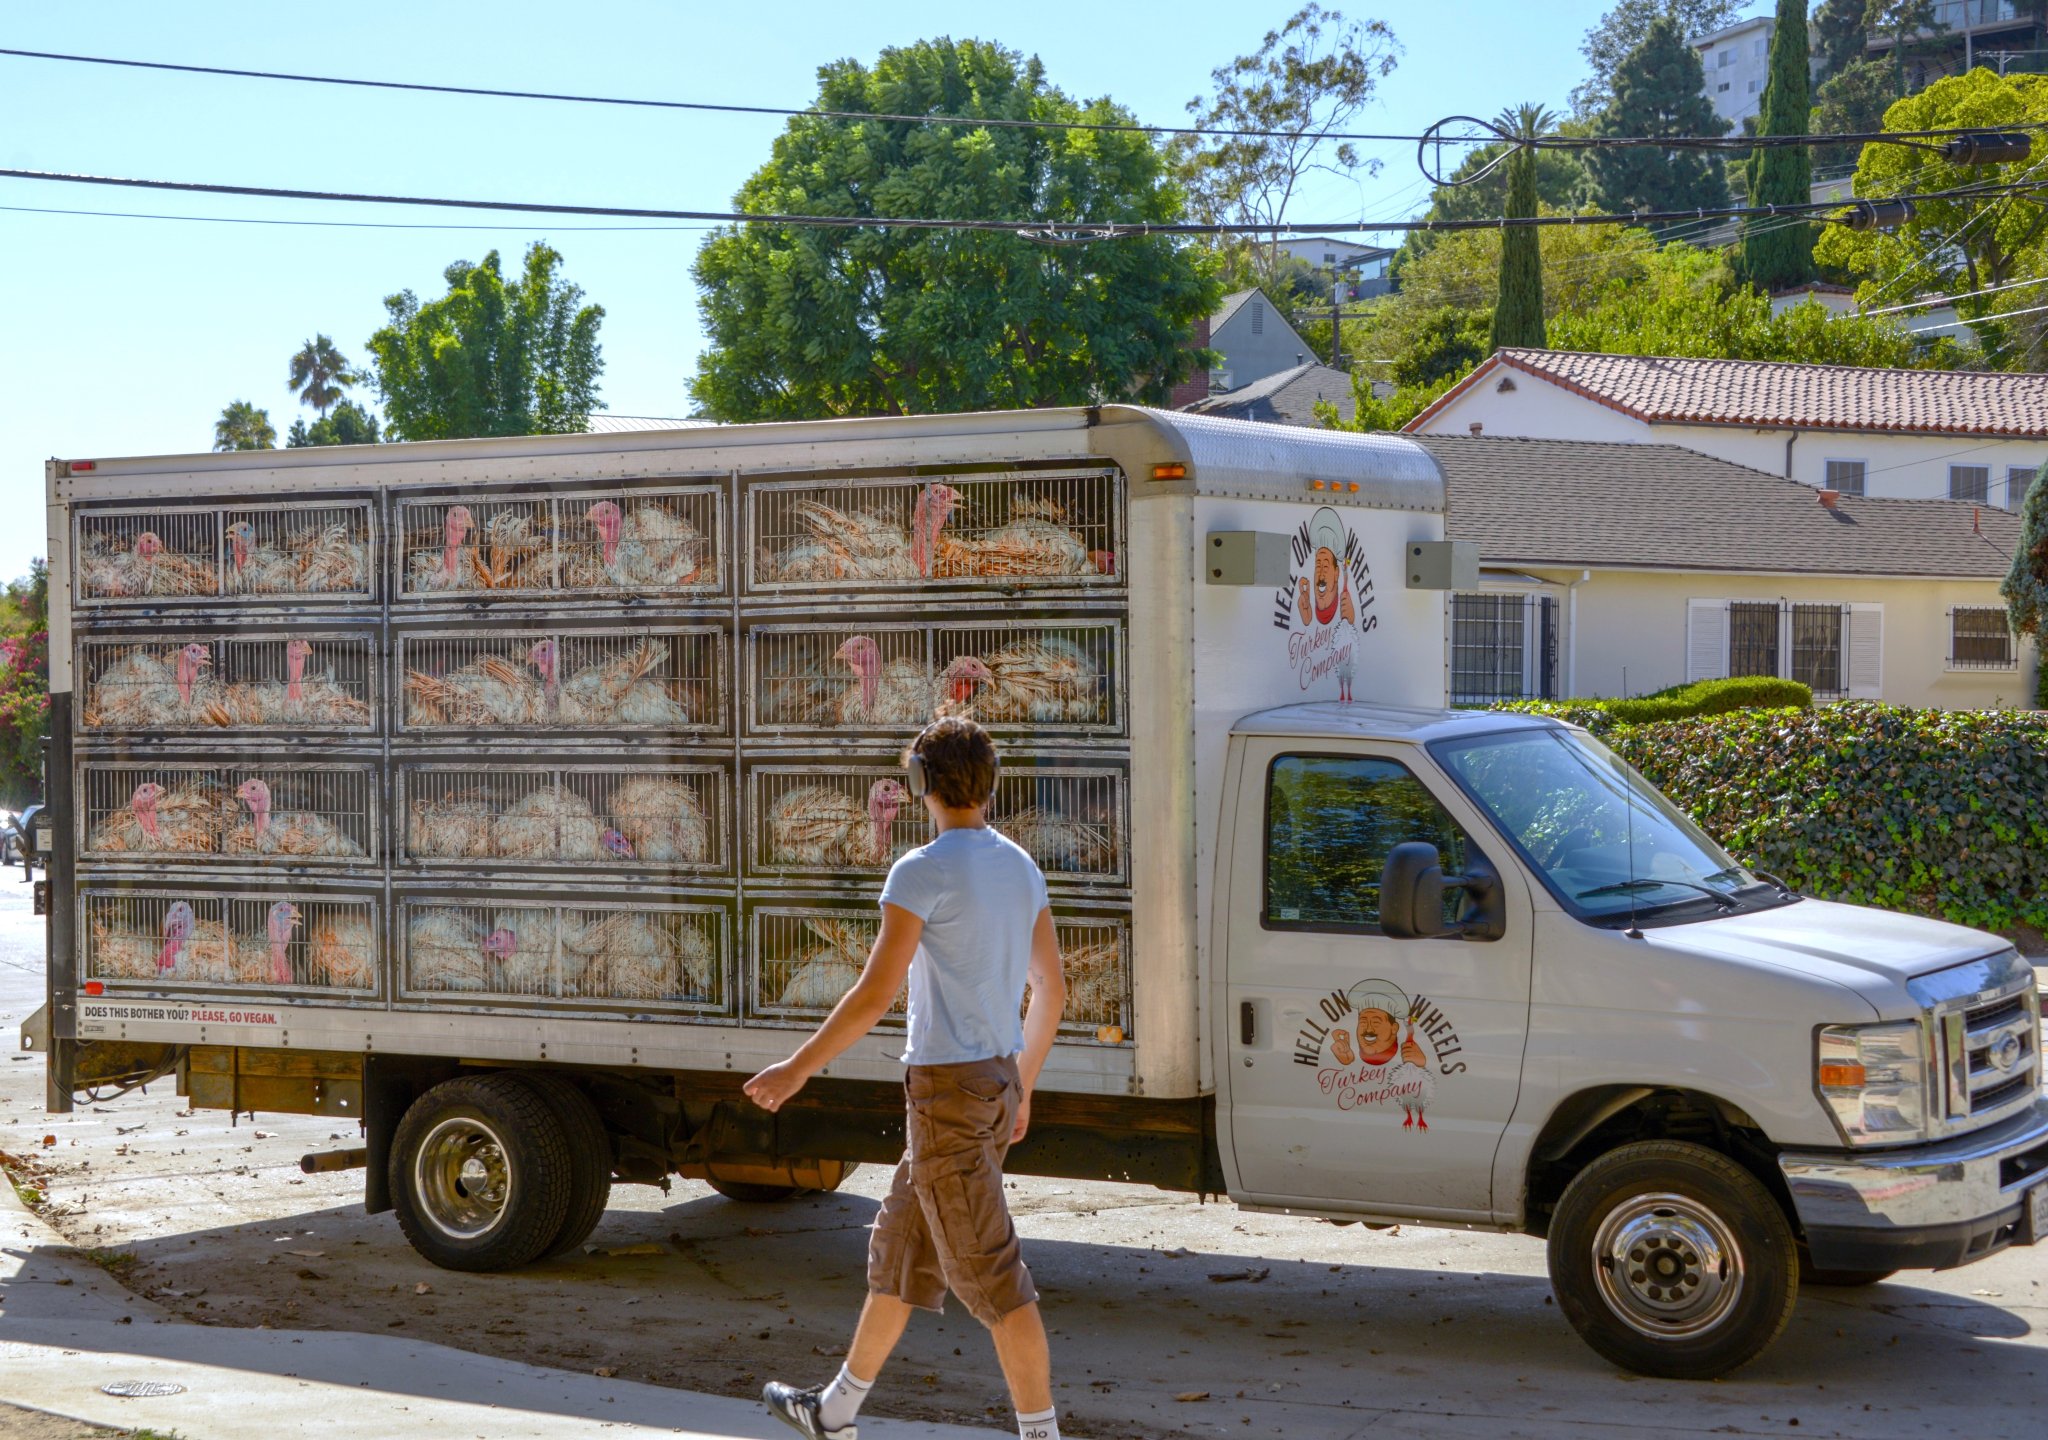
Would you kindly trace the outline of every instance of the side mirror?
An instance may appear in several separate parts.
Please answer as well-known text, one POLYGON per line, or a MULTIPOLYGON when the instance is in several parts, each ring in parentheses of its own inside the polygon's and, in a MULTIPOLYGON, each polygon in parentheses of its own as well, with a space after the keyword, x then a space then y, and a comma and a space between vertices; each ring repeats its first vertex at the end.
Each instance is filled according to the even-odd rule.
POLYGON ((1465 876, 1444 876, 1439 851, 1428 842, 1405 842, 1392 847, 1382 872, 1380 922, 1383 933, 1395 939, 1435 938, 1453 934, 1472 940, 1499 940, 1505 932, 1505 916, 1499 879, 1478 856, 1472 856, 1465 876), (1448 930, 1443 921, 1445 894, 1449 889, 1462 889, 1468 898, 1466 915, 1448 930))

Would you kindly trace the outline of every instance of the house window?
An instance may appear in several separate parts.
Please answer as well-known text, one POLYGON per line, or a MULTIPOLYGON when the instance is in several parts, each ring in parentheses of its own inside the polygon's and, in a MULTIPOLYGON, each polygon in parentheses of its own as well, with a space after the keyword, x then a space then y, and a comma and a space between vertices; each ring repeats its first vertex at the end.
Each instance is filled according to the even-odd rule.
POLYGON ((1261 301, 1253 300, 1251 308, 1251 334, 1260 336, 1263 332, 1264 307, 1261 301))
POLYGON ((1325 252, 1323 255, 1323 261, 1328 264, 1334 264, 1336 260, 1336 255, 1332 252, 1325 252))
POLYGON ((2005 609, 1999 607, 1956 607, 1950 611, 1951 633, 1949 668, 2007 670, 2016 668, 2016 649, 2005 609))
POLYGON ((1825 466, 1825 487, 1848 495, 1861 496, 1865 494, 1865 482, 1867 462, 1860 460, 1846 460, 1828 459, 1825 466))
MULTIPOLYGON (((1276 757, 1268 776, 1264 924, 1265 929, 1378 933, 1381 871, 1394 844, 1423 840, 1437 847, 1447 872, 1456 873, 1466 861, 1466 836, 1416 777, 1396 761, 1360 756, 1289 754, 1276 757)), ((1452 920, 1457 905, 1447 897, 1445 920, 1452 920)))
POLYGON ((1755 42, 1755 53, 1758 59, 1767 58, 1768 54, 1769 41, 1766 39, 1760 39, 1755 42))
POLYGON ((2037 467, 2021 466, 2010 466, 2007 472, 2007 508, 2015 512, 2019 511, 2038 473, 2037 467))
POLYGON ((1843 667, 1843 611, 1838 605, 1791 605, 1792 659, 1790 678, 1808 684, 1816 699, 1840 699, 1847 693, 1843 667))
POLYGON ((1467 592, 1452 597, 1451 662, 1452 704, 1481 705, 1503 700, 1556 698, 1555 674, 1557 645, 1556 602, 1552 597, 1467 592))
POLYGON ((1735 59, 1735 53, 1732 47, 1718 51, 1716 64, 1718 68, 1727 68, 1733 64, 1735 59))
POLYGON ((1747 92, 1751 94, 1757 93, 1762 83, 1756 79, 1752 79, 1747 82, 1747 92))
POLYGON ((1728 92, 1731 88, 1731 82, 1722 82, 1717 85, 1717 93, 1728 92))
POLYGON ((1774 602, 1732 602, 1728 608, 1728 675, 1733 676, 1779 676, 1780 606, 1774 602))
POLYGON ((1986 466, 1951 465, 1949 469, 1949 494, 1951 499, 1988 503, 1990 467, 1986 466))

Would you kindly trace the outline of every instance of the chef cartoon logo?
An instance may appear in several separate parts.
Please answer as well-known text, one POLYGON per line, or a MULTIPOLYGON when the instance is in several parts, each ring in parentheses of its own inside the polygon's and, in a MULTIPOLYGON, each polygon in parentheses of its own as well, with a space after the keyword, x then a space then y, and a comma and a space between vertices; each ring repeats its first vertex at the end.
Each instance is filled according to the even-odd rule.
POLYGON ((1296 1063, 1316 1070, 1318 1089, 1341 1110, 1402 1110, 1403 1127, 1427 1131, 1426 1111, 1434 1096, 1437 1077, 1459 1074, 1467 1068, 1455 1027, 1437 1006, 1423 996, 1409 996, 1389 980, 1371 979, 1325 997, 1298 1034, 1293 1057, 1296 1063))
POLYGON ((1378 616, 1373 613, 1373 583, 1360 540, 1335 509, 1326 505, 1315 510, 1291 538, 1292 572, 1287 586, 1275 594, 1275 627, 1288 632, 1289 663, 1303 692, 1309 692, 1327 678, 1335 677, 1340 702, 1350 703, 1360 640, 1378 627, 1378 616))

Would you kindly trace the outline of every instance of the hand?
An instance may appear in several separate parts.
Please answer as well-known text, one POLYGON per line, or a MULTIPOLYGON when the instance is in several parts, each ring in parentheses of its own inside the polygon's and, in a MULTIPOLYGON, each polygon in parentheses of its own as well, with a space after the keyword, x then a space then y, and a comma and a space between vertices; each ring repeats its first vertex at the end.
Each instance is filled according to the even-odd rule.
POLYGON ((1298 607, 1302 620, 1305 625, 1312 621, 1313 615, 1310 580, 1304 577, 1299 580, 1298 597, 1298 607))
POLYGON ((1424 1051, 1411 1033, 1401 1046, 1400 1055, 1402 1060, 1418 1068, 1427 1068, 1427 1059, 1424 1051))
POLYGON ((1355 625, 1357 620, 1357 614, 1347 581, 1341 591, 1340 605, 1342 618, 1348 623, 1355 625))
POLYGON ((1030 1093, 1026 1091, 1019 1104, 1015 1122, 1009 1143, 1014 1146, 1023 1140, 1029 1128, 1031 1101, 1030 1093))
POLYGON ((791 1059, 769 1067, 751 1078, 743 1087, 745 1094, 764 1110, 774 1113, 799 1092, 807 1082, 809 1075, 791 1059))

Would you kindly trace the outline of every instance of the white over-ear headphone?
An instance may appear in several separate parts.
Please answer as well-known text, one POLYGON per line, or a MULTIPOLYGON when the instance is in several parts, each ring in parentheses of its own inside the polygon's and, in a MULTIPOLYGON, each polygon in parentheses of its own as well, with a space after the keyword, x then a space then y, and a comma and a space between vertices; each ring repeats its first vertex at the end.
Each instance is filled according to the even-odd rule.
MULTIPOLYGON (((906 759, 907 787, 911 796, 918 799, 924 798, 931 788, 927 767, 923 755, 913 750, 906 759)), ((993 797, 995 781, 999 779, 1001 762, 999 751, 994 756, 990 797, 993 797)))

